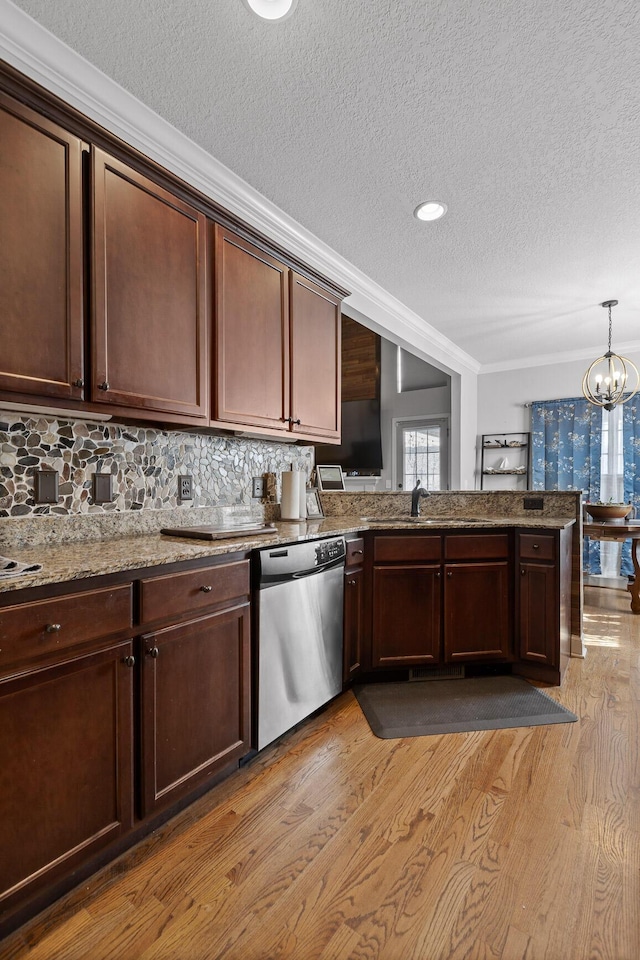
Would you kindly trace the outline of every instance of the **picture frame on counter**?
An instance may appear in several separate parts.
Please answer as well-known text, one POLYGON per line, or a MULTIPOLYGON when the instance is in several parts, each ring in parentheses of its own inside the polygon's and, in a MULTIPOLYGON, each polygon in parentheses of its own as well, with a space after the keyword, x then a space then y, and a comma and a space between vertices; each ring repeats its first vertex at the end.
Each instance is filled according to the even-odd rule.
POLYGON ((314 487, 306 490, 307 519, 323 518, 324 514, 321 502, 319 489, 314 487))
POLYGON ((337 465, 316 465, 316 477, 317 485, 320 491, 345 491, 344 475, 341 466, 337 465))

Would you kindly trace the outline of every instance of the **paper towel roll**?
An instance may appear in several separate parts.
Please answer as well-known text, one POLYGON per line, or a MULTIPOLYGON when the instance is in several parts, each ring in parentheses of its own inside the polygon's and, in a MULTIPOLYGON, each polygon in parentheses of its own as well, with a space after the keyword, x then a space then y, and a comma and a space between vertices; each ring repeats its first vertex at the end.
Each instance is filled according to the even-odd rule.
POLYGON ((304 471, 300 471, 299 474, 300 479, 299 484, 299 515, 300 519, 306 519, 307 515, 306 496, 306 475, 304 471))
POLYGON ((281 519, 286 520, 298 520, 300 517, 300 471, 283 471, 282 476, 281 519))

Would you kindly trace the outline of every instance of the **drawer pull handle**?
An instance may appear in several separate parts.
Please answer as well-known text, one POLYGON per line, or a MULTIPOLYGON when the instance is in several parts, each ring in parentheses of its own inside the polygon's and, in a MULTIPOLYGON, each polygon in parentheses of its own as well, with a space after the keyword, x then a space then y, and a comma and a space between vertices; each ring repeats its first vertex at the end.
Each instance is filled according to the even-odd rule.
POLYGON ((352 550, 352 555, 363 555, 363 551, 362 549, 352 550))
POLYGON ((159 649, 156 645, 146 651, 147 655, 153 659, 157 659, 159 655, 159 649))
POLYGON ((200 587, 200 591, 204 593, 210 593, 212 590, 212 586, 208 585, 203 585, 200 587))
POLYGON ((50 634, 59 632, 61 628, 61 624, 56 623, 46 624, 45 631, 50 634))
POLYGON ((534 543, 533 545, 532 543, 532 547, 534 550, 538 550, 540 545, 536 543, 534 543))
POLYGON ((123 664, 130 668, 132 668, 135 664, 135 658, 133 655, 129 655, 125 657, 124 657, 122 663, 123 661, 123 664))

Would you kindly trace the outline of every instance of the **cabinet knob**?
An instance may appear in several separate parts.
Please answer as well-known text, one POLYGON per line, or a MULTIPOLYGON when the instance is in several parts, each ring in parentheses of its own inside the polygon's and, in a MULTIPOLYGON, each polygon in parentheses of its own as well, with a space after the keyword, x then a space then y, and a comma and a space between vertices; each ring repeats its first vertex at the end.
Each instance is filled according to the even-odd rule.
POLYGON ((131 668, 135 665, 135 657, 132 655, 127 655, 129 656, 124 657, 122 662, 128 667, 131 668))
POLYGON ((299 419, 294 419, 293 422, 294 425, 299 425, 301 424, 301 420, 299 419))
POLYGON ((211 585, 203 585, 200 587, 200 591, 204 593, 209 593, 213 590, 211 585))
POLYGON ((59 632, 61 628, 61 624, 55 623, 50 623, 52 624, 47 624, 45 628, 45 632, 50 634, 59 632))
POLYGON ((435 578, 438 579, 442 576, 441 575, 440 571, 437 571, 435 574, 435 578))
POLYGON ((526 571, 525 568, 521 568, 521 574, 522 576, 526 575, 526 571))
POLYGON ((159 655, 159 649, 156 645, 146 651, 147 656, 148 656, 154 659, 157 659, 159 655))
POLYGON ((447 571, 447 577, 450 578, 452 577, 452 571, 447 571))
POLYGON ((103 390, 101 391, 106 391, 110 390, 110 385, 108 381, 103 381, 102 383, 98 384, 98 389, 103 390))
POLYGON ((357 581, 354 579, 352 579, 348 581, 348 582, 350 586, 356 586, 357 581))
POLYGON ((79 378, 75 380, 74 380, 72 384, 74 387, 78 388, 82 388, 85 386, 85 382, 83 378, 79 378))

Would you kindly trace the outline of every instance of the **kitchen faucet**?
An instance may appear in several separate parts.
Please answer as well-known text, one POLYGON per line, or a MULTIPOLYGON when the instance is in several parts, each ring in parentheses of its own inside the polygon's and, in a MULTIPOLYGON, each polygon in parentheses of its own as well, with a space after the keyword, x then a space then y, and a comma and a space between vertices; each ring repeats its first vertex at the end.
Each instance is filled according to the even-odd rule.
POLYGON ((418 478, 415 486, 412 491, 411 506, 411 516, 416 517, 420 515, 420 498, 429 496, 430 495, 429 491, 420 486, 421 480, 418 478))

